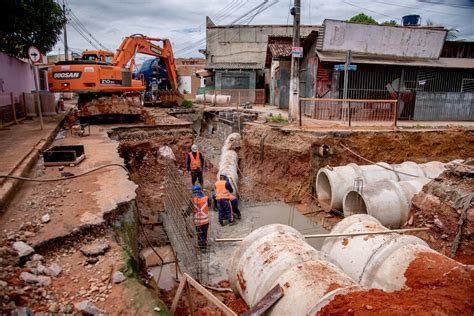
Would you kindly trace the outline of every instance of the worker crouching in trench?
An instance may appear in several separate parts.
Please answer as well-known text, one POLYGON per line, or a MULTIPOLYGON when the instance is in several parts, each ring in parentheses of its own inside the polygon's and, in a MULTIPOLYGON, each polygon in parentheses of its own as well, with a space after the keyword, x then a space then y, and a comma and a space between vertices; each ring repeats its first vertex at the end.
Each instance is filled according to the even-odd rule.
POLYGON ((221 226, 225 225, 224 221, 228 221, 231 226, 235 224, 234 218, 234 214, 239 219, 241 219, 241 215, 240 211, 238 207, 238 199, 232 195, 233 189, 226 175, 221 174, 219 180, 215 184, 215 192, 213 196, 213 200, 215 200, 215 204, 218 210, 218 220, 221 226))

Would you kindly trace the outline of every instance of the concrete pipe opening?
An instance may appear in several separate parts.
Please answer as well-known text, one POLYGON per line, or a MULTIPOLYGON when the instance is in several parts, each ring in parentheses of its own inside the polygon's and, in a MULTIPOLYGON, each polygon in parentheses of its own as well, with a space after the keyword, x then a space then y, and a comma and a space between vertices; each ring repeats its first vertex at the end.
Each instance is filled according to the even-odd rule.
POLYGON ((346 217, 357 214, 368 214, 366 202, 359 192, 355 191, 350 191, 346 196, 344 199, 343 204, 343 208, 344 216, 346 217))
POLYGON ((316 188, 318 199, 323 208, 330 208, 332 204, 332 191, 331 186, 328 175, 327 174, 324 169, 320 172, 318 172, 316 182, 316 188))

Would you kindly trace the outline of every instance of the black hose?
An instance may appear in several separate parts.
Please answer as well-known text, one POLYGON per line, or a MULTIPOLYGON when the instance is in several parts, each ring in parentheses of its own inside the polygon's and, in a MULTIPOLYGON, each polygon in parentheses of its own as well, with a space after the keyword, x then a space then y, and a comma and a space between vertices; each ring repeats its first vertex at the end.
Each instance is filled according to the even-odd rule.
POLYGON ((61 178, 43 179, 36 179, 24 177, 8 175, 0 175, 0 178, 11 179, 34 182, 51 182, 67 180, 78 178, 85 175, 92 173, 101 169, 114 166, 119 167, 125 170, 128 175, 129 173, 128 169, 124 166, 120 164, 116 163, 112 163, 106 165, 100 166, 89 170, 83 173, 66 177, 61 178))

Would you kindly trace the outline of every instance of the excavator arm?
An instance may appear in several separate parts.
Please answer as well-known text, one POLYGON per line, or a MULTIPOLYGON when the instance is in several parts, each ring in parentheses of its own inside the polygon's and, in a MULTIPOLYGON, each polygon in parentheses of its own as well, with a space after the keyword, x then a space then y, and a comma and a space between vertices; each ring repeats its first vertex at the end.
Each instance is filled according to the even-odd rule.
POLYGON ((140 53, 161 58, 164 62, 167 70, 170 83, 173 90, 177 90, 178 88, 177 78, 174 61, 174 58, 170 41, 167 39, 154 38, 141 35, 132 35, 125 38, 120 47, 115 54, 111 63, 116 66, 125 67, 129 64, 133 66, 136 53, 140 53), (159 45, 160 41, 162 45, 159 45))

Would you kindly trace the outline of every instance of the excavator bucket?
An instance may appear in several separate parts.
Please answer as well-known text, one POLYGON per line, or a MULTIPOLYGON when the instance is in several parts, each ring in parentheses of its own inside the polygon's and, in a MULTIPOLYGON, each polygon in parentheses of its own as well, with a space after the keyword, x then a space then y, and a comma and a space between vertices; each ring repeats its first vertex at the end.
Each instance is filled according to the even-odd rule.
POLYGON ((177 91, 164 91, 160 93, 160 100, 163 106, 168 107, 172 107, 181 106, 184 100, 184 96, 177 91))

